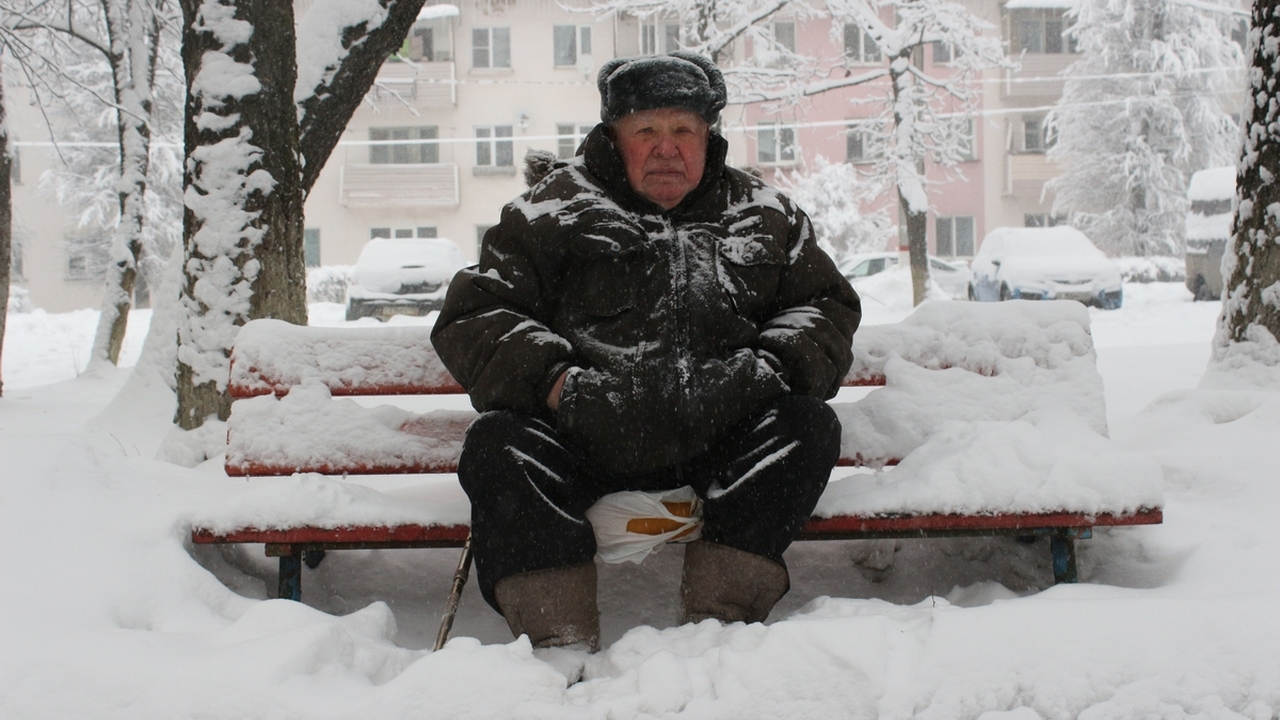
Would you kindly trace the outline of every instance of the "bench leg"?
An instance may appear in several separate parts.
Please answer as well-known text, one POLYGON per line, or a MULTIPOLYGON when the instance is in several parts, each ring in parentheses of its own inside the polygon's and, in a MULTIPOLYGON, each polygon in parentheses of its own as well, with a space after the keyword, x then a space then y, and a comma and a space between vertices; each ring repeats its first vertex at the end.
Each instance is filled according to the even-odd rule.
POLYGON ((1055 584, 1068 583, 1078 583, 1078 578, 1074 537, 1067 534, 1054 534, 1049 537, 1052 556, 1054 579, 1055 584))
POLYGON ((301 587, 302 567, 303 561, 302 552, 294 552, 280 555, 279 560, 278 590, 277 597, 281 599, 288 599, 296 601, 301 601, 301 587))

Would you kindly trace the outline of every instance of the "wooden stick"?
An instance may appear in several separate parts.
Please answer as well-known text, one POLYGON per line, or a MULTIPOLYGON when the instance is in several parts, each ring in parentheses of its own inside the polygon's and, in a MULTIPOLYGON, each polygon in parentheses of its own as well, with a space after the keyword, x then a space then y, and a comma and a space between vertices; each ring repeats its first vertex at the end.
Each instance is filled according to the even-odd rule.
POLYGON ((463 589, 468 579, 472 560, 471 543, 471 534, 468 533, 457 568, 454 575, 452 586, 433 650, 438 652, 446 644, 459 605, 463 589))

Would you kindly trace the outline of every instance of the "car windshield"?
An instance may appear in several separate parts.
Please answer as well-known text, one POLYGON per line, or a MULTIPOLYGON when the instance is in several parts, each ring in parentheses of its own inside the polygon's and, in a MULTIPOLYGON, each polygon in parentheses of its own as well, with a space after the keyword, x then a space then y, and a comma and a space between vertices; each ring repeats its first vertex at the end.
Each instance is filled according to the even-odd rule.
POLYGON ((1101 254, 1085 236, 1075 233, 1047 233, 1036 237, 1018 236, 1010 237, 1005 240, 1003 251, 1007 257, 1060 256, 1092 256, 1101 254))

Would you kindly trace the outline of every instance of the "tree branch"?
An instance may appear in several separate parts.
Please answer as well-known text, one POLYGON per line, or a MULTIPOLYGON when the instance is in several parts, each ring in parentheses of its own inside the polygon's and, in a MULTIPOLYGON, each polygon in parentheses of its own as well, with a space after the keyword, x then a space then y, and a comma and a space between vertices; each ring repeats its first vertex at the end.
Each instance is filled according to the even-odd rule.
POLYGON ((300 148, 303 161, 302 190, 308 194, 350 119, 376 78, 384 60, 402 44, 426 0, 379 0, 387 14, 381 25, 369 29, 364 23, 345 29, 342 45, 349 51, 333 74, 323 80, 299 104, 300 122, 300 148))

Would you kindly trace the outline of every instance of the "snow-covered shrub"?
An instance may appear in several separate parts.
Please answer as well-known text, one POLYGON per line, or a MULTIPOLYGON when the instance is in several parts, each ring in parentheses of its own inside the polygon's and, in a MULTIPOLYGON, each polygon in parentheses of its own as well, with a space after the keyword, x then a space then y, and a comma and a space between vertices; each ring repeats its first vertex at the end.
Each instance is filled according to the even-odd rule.
POLYGON ((7 311, 12 314, 19 313, 29 313, 34 311, 35 306, 30 297, 29 289, 11 283, 7 301, 7 311))
POLYGON ((307 302, 318 302, 346 303, 347 288, 352 283, 354 266, 321 266, 307 269, 307 302))
POLYGON ((1147 256, 1141 257, 1127 256, 1115 258, 1115 262, 1119 265, 1124 282, 1148 283, 1155 282, 1185 282, 1185 259, 1178 257, 1156 256, 1147 256))
POLYGON ((864 252, 882 251, 897 237, 897 231, 884 208, 865 213, 862 208, 884 189, 882 185, 865 176, 850 163, 832 163, 818 155, 811 170, 779 174, 778 182, 796 204, 806 212, 812 221, 819 245, 838 262, 845 255, 864 252))

